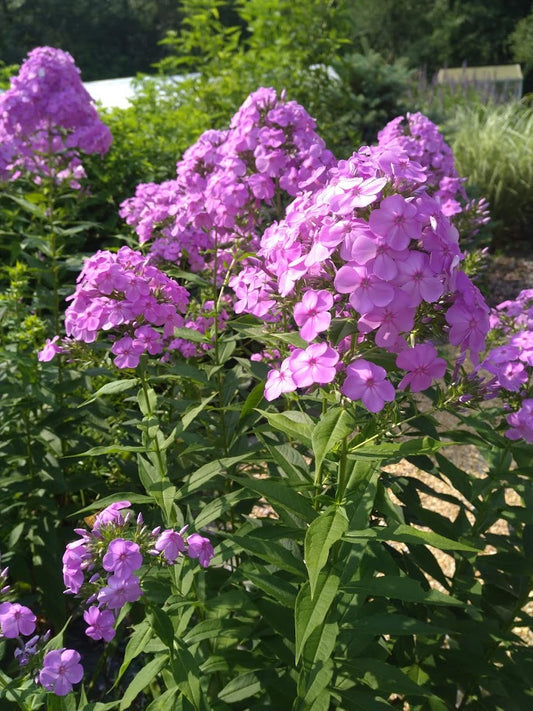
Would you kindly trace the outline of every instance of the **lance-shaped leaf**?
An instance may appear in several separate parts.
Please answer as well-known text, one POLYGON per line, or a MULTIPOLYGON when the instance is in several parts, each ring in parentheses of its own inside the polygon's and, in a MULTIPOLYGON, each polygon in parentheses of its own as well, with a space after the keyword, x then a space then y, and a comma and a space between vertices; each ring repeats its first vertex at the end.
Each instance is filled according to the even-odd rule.
POLYGON ((344 507, 331 506, 311 523, 306 534, 304 546, 304 557, 309 576, 311 598, 314 597, 318 576, 326 563, 331 548, 334 543, 341 539, 348 528, 348 520, 344 507))
POLYGON ((296 599, 295 612, 295 622, 296 644, 295 655, 297 663, 302 654, 304 646, 310 636, 319 625, 324 623, 327 613, 338 591, 340 580, 338 576, 332 573, 328 574, 323 573, 318 577, 314 598, 311 597, 310 587, 307 583, 302 587, 296 599))
POLYGON ((352 433, 354 428, 354 421, 351 415, 342 407, 336 406, 327 411, 320 419, 313 429, 311 438, 313 450, 315 457, 315 466, 317 474, 320 471, 323 461, 327 454, 333 450, 339 442, 352 433))
POLYGON ((287 435, 292 439, 299 440, 303 445, 311 446, 311 441, 313 429, 313 422, 311 418, 303 412, 297 411, 289 411, 282 413, 273 413, 261 410, 256 410, 266 418, 271 426, 287 435))

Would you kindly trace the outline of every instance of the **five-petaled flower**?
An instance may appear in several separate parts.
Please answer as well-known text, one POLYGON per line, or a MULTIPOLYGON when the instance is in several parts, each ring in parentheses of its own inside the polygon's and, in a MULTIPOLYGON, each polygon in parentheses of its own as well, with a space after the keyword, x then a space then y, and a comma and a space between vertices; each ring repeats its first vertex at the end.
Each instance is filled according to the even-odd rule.
POLYGON ((64 696, 72 690, 74 684, 80 682, 83 676, 83 668, 79 662, 81 658, 79 653, 75 650, 62 648, 63 649, 52 650, 46 653, 43 660, 43 666, 38 676, 39 681, 42 686, 49 691, 51 691, 58 696, 64 696))

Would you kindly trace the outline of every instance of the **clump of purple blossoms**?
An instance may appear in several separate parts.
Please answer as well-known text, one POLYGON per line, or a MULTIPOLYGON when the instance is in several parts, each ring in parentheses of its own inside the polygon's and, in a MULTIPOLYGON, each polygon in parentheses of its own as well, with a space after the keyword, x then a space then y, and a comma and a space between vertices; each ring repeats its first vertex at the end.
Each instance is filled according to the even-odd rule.
POLYGON ((464 187, 466 179, 459 176, 456 170, 453 152, 434 123, 421 113, 417 112, 397 117, 388 123, 378 134, 378 145, 383 148, 388 147, 393 151, 395 146, 401 147, 407 154, 409 158, 424 167, 426 174, 426 188, 440 204, 442 212, 457 226, 463 239, 470 239, 478 232, 482 225, 487 224, 490 219, 487 201, 483 198, 479 200, 469 200, 464 187))
POLYGON ((360 400, 369 411, 377 412, 394 399, 395 390, 385 371, 373 360, 394 353, 401 378, 398 388, 419 392, 444 375, 445 365, 431 342, 432 335, 446 333, 450 343, 469 353, 476 363, 489 327, 489 310, 480 292, 460 267, 463 255, 459 247, 459 233, 442 209, 442 204, 427 187, 428 169, 411 158, 400 142, 391 141, 374 147, 365 147, 329 171, 326 184, 299 194, 288 207, 284 219, 271 225, 263 235, 257 256, 228 282, 236 296, 236 313, 250 313, 270 323, 272 332, 295 324, 307 346, 289 348, 289 355, 269 373, 264 394, 269 401, 298 388, 341 380, 341 392, 351 400, 360 400), (338 340, 339 325, 345 324, 343 337, 338 340))
MULTIPOLYGON (((116 254, 108 251, 100 251, 87 260, 78 278, 75 294, 66 298, 71 301, 65 315, 65 327, 67 335, 76 341, 93 343, 101 333, 106 334, 112 342, 111 351, 114 356, 114 364, 119 368, 136 368, 143 354, 155 355, 181 347, 181 342, 174 339, 174 329, 185 326, 184 314, 189 303, 189 292, 157 268, 144 256, 128 247, 122 247, 116 254)), ((68 338, 61 342, 54 339, 48 342, 39 354, 39 360, 49 360, 57 354, 68 351, 68 338)))
POLYGON ((280 201, 301 191, 321 184, 329 167, 335 162, 333 156, 315 130, 315 122, 299 104, 278 96, 274 89, 260 88, 248 97, 231 121, 229 130, 208 130, 185 153, 177 165, 177 179, 160 184, 139 184, 135 196, 122 203, 120 214, 136 231, 142 244, 152 239, 151 253, 158 259, 179 263, 194 272, 211 267, 224 276, 232 259, 256 250, 263 230, 276 215, 280 201), (217 251, 215 265, 213 252, 217 251))
POLYGON ((505 417, 510 428, 504 433, 508 438, 514 440, 523 439, 529 443, 533 443, 533 289, 520 291, 516 299, 503 302, 493 309, 490 316, 491 329, 491 341, 498 343, 487 352, 477 371, 489 371, 492 377, 491 384, 498 395, 505 397, 506 406, 513 411, 505 417))
MULTIPOLYGON (((14 641, 18 644, 13 654, 21 669, 30 674, 47 690, 59 696, 67 695, 72 689, 72 685, 80 681, 83 675, 83 668, 79 663, 81 658, 78 652, 68 649, 55 650, 46 652, 46 645, 50 638, 50 630, 46 631, 43 635, 35 634, 37 617, 30 608, 15 602, 4 601, 0 603, 0 636, 14 641), (30 640, 22 639, 31 635, 30 640)), ((5 595, 10 592, 10 586, 6 585, 8 573, 8 567, 0 571, 0 594, 5 595)))
POLYGON ((82 598, 86 606, 83 616, 87 625, 86 634, 94 640, 110 641, 115 635, 115 624, 120 611, 126 604, 135 602, 141 598, 143 593, 141 583, 142 571, 157 563, 161 565, 173 565, 181 554, 194 558, 199 558, 200 566, 207 567, 215 552, 208 539, 197 534, 186 536, 187 525, 178 532, 172 529, 148 531, 140 514, 135 520, 128 501, 120 501, 110 505, 95 517, 91 530, 74 529, 80 537, 67 545, 63 558, 63 576, 66 588, 65 592, 82 598))
POLYGON ((68 52, 49 47, 38 47, 30 52, 22 65, 18 75, 11 79, 11 88, 0 96, 0 181, 15 180, 23 174, 28 175, 37 183, 41 183, 44 177, 52 177, 57 183, 68 182, 72 188, 80 188, 79 180, 85 176, 80 154, 107 153, 113 139, 109 130, 100 120, 92 99, 82 84, 79 70, 68 52))

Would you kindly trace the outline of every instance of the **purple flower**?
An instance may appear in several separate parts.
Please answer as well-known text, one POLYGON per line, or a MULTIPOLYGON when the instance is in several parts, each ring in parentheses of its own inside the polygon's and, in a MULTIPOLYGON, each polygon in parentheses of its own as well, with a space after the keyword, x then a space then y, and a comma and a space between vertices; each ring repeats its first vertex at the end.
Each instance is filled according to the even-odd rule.
POLYGON ((350 304, 360 313, 366 313, 377 307, 382 307, 391 303, 394 299, 395 291, 392 285, 378 277, 365 266, 358 266, 351 262, 342 266, 337 273, 334 283, 335 288, 341 293, 350 293, 350 304))
POLYGON ((65 552, 62 559, 63 563, 63 577, 67 592, 75 594, 78 593, 84 581, 84 572, 86 561, 91 557, 85 545, 86 541, 82 539, 67 544, 65 552))
POLYGON ((523 400, 520 409, 516 412, 509 414, 506 419, 511 428, 504 433, 506 437, 512 440, 524 439, 527 442, 533 444, 533 398, 528 398, 523 400))
POLYGON ((26 666, 29 662, 31 657, 37 652, 37 648, 38 644, 41 640, 41 637, 39 635, 35 635, 26 642, 23 646, 18 648, 14 650, 14 658, 18 661, 20 667, 26 666))
POLYGON ((155 550, 162 552, 167 562, 172 563, 178 558, 179 553, 185 551, 185 543, 181 535, 177 532, 171 529, 167 529, 160 534, 154 546, 155 550))
POLYGON ((135 340, 128 336, 124 336, 124 337, 115 342, 111 348, 111 352, 115 354, 114 365, 118 368, 136 368, 140 360, 140 356, 146 351, 146 342, 142 342, 141 340, 135 340))
POLYGON ((331 321, 331 315, 329 312, 333 305, 333 296, 329 291, 325 290, 316 291, 310 290, 303 295, 301 302, 297 303, 294 308, 294 318, 297 324, 300 328, 300 335, 305 341, 310 342, 314 340, 319 333, 328 329, 331 321))
POLYGON ((269 371, 265 387, 265 399, 271 401, 279 397, 283 393, 295 391, 297 386, 293 379, 289 357, 282 362, 279 370, 274 369, 269 371))
POLYGON ((138 578, 134 575, 126 579, 122 579, 116 575, 113 575, 108 578, 108 585, 100 590, 97 596, 98 602, 112 610, 120 609, 128 602, 135 602, 141 597, 142 591, 138 578))
POLYGON ((315 383, 324 384, 331 382, 335 378, 336 372, 336 368, 339 358, 339 354, 325 343, 317 343, 309 346, 305 349, 295 349, 289 359, 289 364, 293 379, 297 387, 307 387, 315 383))
POLYGON ((417 213, 417 207, 400 195, 391 195, 382 200, 379 208, 371 213, 369 220, 369 225, 376 234, 383 236, 391 247, 398 250, 405 249, 412 239, 417 240, 421 235, 421 225, 417 213))
POLYGON ((346 370, 346 378, 341 389, 342 393, 352 400, 361 400, 364 406, 371 412, 378 412, 382 410, 386 402, 394 401, 395 391, 393 386, 386 378, 386 372, 384 368, 364 359, 359 359, 349 364, 346 370))
POLYGON ((27 636, 34 633, 35 627, 36 617, 28 607, 15 603, 4 602, 0 606, 0 628, 3 635, 7 638, 15 638, 21 635, 27 636))
POLYGON ((113 523, 120 526, 124 525, 124 519, 120 511, 125 508, 129 508, 132 504, 128 501, 120 501, 112 503, 108 506, 96 516, 93 525, 93 531, 98 531, 103 525, 107 525, 113 523))
POLYGON ((436 349, 432 344, 427 343, 425 344, 418 344, 411 348, 403 351, 398 354, 396 361, 396 365, 409 373, 401 380, 398 389, 403 390, 409 386, 412 392, 419 392, 428 388, 431 384, 433 379, 442 377, 446 370, 446 361, 438 356, 436 349))
POLYGON ((125 579, 130 577, 133 572, 141 567, 142 563, 142 555, 138 544, 134 542, 120 538, 111 541, 106 552, 103 557, 102 562, 103 567, 106 571, 111 572, 119 578, 125 579))
POLYGON ((43 660, 43 667, 39 673, 39 682, 46 690, 51 691, 58 696, 64 696, 72 690, 73 684, 78 683, 83 678, 83 668, 80 663, 80 654, 74 650, 62 648, 58 650, 53 650, 46 653, 43 660))
POLYGON ((56 344, 59 339, 59 336, 55 335, 53 339, 47 339, 44 347, 38 353, 38 360, 41 362, 46 362, 50 361, 54 358, 56 354, 63 353, 64 349, 60 346, 56 344))
POLYGON ((188 550, 188 554, 190 558, 198 558, 201 566, 205 568, 208 566, 210 561, 214 555, 214 550, 210 542, 207 538, 203 537, 198 534, 193 534, 187 538, 188 550))
POLYGON ((96 606, 92 606, 82 614, 88 626, 85 634, 95 640, 102 639, 107 642, 114 638, 115 634, 114 624, 115 618, 112 612, 108 610, 101 610, 96 606))

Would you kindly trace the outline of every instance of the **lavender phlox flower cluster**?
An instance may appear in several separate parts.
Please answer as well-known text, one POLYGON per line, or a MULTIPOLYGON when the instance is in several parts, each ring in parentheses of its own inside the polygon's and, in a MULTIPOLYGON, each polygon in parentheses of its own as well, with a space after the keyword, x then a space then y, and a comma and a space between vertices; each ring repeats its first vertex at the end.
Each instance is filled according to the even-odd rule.
POLYGON ((407 154, 411 160, 415 161, 424 168, 427 178, 426 184, 433 196, 439 203, 444 214, 453 220, 459 229, 463 238, 471 238, 477 233, 482 225, 490 220, 487 201, 483 198, 479 200, 469 200, 464 187, 466 179, 459 176, 456 170, 453 152, 434 123, 418 111, 397 117, 388 123, 378 134, 378 145, 382 147, 401 147, 407 154))
MULTIPOLYGON (((114 356, 114 364, 120 368, 135 368, 143 354, 158 355, 166 349, 176 348, 174 341, 174 329, 185 325, 184 315, 189 299, 188 291, 151 264, 146 257, 128 247, 122 247, 118 252, 100 251, 87 260, 78 278, 75 294, 66 298, 71 302, 65 313, 65 327, 67 335, 76 341, 91 343, 103 332, 113 340, 111 351, 114 356)), ((47 343, 39 355, 39 360, 49 360, 59 353, 68 351, 68 339, 61 342, 54 339, 47 343)))
POLYGON ((67 545, 63 558, 63 576, 67 593, 76 595, 84 599, 85 609, 83 615, 86 626, 86 634, 93 639, 108 642, 114 637, 116 620, 121 609, 128 603, 133 603, 140 599, 143 593, 141 585, 141 568, 157 563, 164 565, 173 565, 181 553, 191 558, 198 558, 201 566, 207 567, 215 552, 208 539, 196 533, 185 537, 187 526, 178 531, 172 529, 151 531, 145 526, 141 514, 135 520, 129 501, 120 501, 111 504, 96 516, 90 530, 83 528, 74 530, 80 537, 67 545))
POLYGON ((430 341, 432 326, 447 333, 450 342, 470 354, 475 363, 484 347, 489 324, 489 310, 479 290, 459 267, 463 257, 458 243, 459 235, 428 186, 426 169, 411 158, 400 142, 391 141, 376 147, 365 147, 329 171, 327 183, 299 194, 287 208, 285 218, 271 225, 263 234, 257 258, 228 281, 236 296, 235 312, 253 314, 274 324, 271 329, 294 322, 307 348, 293 348, 280 365, 269 372, 264 396, 271 401, 283 393, 315 384, 324 385, 342 377, 341 392, 350 399, 357 400, 374 413, 394 399, 395 389, 385 370, 364 355, 377 348, 396 355, 401 377, 397 387, 419 393, 445 374, 446 365, 430 341), (354 323, 351 333, 338 344, 331 339, 330 326, 333 319, 354 323))
POLYGON ((68 181, 73 188, 80 188, 79 179, 85 176, 80 154, 106 153, 111 145, 112 138, 108 127, 100 120, 92 99, 82 84, 79 70, 68 52, 49 47, 38 47, 30 52, 22 65, 18 75, 12 78, 10 89, 0 96, 0 180, 15 179, 22 173, 30 174, 37 183, 45 176, 52 176, 57 182, 68 181))
POLYGON ((154 239, 150 252, 157 258, 180 263, 193 271, 203 271, 212 258, 208 250, 226 248, 226 259, 217 258, 217 267, 224 274, 234 254, 256 251, 266 213, 273 208, 274 196, 295 196, 301 189, 320 185, 334 159, 315 130, 315 122, 299 104, 278 96, 273 89, 261 88, 249 96, 231 121, 230 128, 224 131, 207 130, 185 153, 177 165, 176 179, 159 185, 147 184, 138 186, 135 196, 122 204, 120 214, 137 232, 141 242, 154 239))
POLYGON ((492 382, 499 395, 505 397, 507 408, 514 410, 505 417, 510 427, 504 434, 511 440, 523 439, 533 444, 533 289, 521 291, 515 300, 506 300, 491 311, 490 322, 492 327, 491 338, 498 343, 488 351, 477 371, 488 371, 492 376, 492 382))
MULTIPOLYGON (((13 654, 20 667, 34 676, 36 683, 40 683, 46 690, 51 691, 60 697, 72 691, 72 685, 80 681, 83 675, 83 668, 79 663, 81 658, 78 652, 64 648, 57 650, 44 652, 51 635, 50 630, 41 635, 35 634, 37 617, 30 608, 15 602, 5 601, 0 604, 0 636, 17 642, 17 646, 13 654), (31 637, 25 641, 23 637, 31 637)), ((5 584, 8 574, 8 567, 0 571, 0 580, 2 584, 1 595, 10 592, 10 587, 5 584)))

